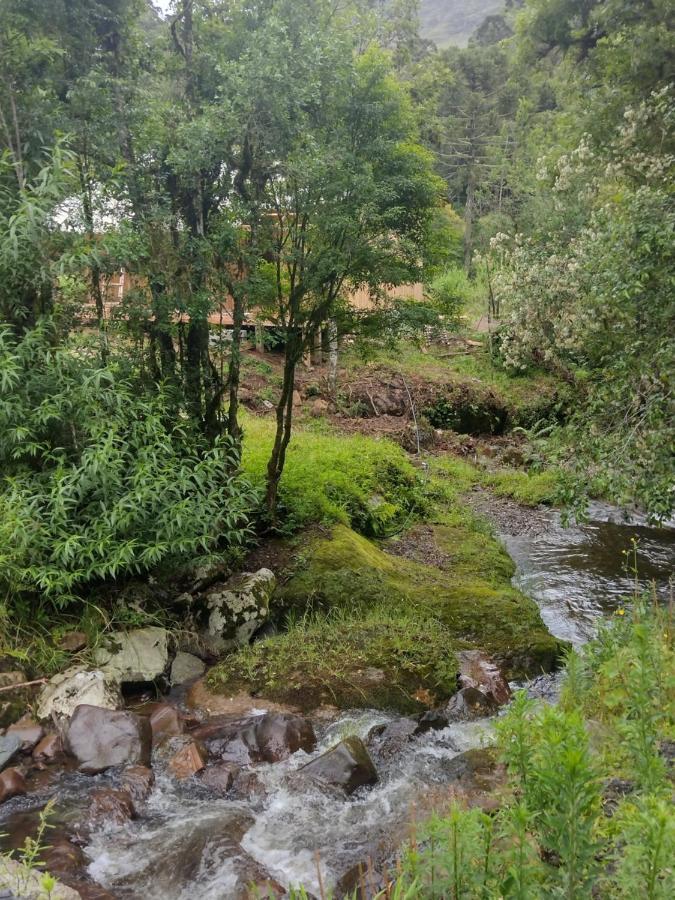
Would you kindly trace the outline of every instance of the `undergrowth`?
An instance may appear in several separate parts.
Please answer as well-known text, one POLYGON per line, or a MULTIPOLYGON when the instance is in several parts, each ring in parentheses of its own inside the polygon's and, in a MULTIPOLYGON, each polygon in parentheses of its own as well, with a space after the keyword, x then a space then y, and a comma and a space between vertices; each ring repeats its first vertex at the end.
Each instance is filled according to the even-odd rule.
MULTIPOLYGON (((561 699, 554 707, 529 699, 524 691, 517 693, 508 711, 497 723, 498 749, 509 780, 499 811, 489 814, 478 808, 467 809, 455 801, 449 808, 416 827, 389 885, 377 895, 377 900, 474 900, 558 898, 569 900, 622 900, 628 898, 668 900, 675 895, 675 809, 672 803, 674 776, 672 750, 675 734, 675 654, 673 646, 672 610, 637 599, 631 613, 616 616, 584 650, 569 656, 561 699)), ((297 900, 308 896, 300 887, 289 894, 297 900)), ((323 900, 332 895, 323 890, 323 900)))

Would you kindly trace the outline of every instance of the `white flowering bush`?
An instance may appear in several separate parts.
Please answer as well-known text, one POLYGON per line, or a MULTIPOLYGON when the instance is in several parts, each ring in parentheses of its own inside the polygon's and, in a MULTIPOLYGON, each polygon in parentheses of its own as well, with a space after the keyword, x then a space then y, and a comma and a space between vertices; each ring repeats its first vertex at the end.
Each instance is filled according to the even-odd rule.
POLYGON ((674 267, 675 207, 673 198, 675 99, 671 88, 657 92, 639 106, 627 110, 622 125, 607 148, 594 147, 589 137, 584 137, 575 151, 560 158, 549 178, 552 202, 562 214, 558 229, 529 237, 497 235, 491 244, 497 267, 494 289, 507 316, 501 347, 506 364, 517 370, 536 363, 567 372, 584 385, 584 403, 576 419, 579 459, 586 468, 589 457, 595 461, 595 474, 605 481, 607 491, 622 500, 638 498, 657 516, 667 516, 673 508, 672 463, 670 456, 675 415, 670 377, 675 368, 672 336, 675 332, 674 267))

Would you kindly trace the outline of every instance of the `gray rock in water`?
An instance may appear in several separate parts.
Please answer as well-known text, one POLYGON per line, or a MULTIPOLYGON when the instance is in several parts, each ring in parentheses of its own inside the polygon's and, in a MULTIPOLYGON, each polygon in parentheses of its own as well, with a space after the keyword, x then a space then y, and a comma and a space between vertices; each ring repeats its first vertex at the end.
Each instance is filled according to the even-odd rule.
POLYGON ((70 722, 66 736, 66 748, 78 761, 80 771, 86 774, 96 774, 114 766, 125 765, 150 765, 152 738, 151 728, 147 719, 139 717, 128 711, 115 711, 82 704, 76 710, 70 722))
POLYGON ((276 585, 276 578, 269 569, 263 568, 254 573, 246 573, 235 577, 224 584, 215 586, 206 593, 205 598, 209 615, 207 628, 202 632, 202 639, 210 651, 217 654, 247 644, 254 633, 268 618, 270 604, 276 585))
POLYGON ((460 690, 452 697, 446 706, 444 711, 449 722, 478 719, 492 715, 498 708, 496 703, 476 688, 468 687, 460 690))
POLYGON ((57 722, 71 717, 77 707, 81 705, 88 705, 110 709, 115 709, 122 705, 118 684, 100 670, 88 670, 82 667, 76 666, 56 675, 44 686, 38 699, 37 716, 40 720, 52 719, 57 722))
POLYGON ((176 655, 171 667, 170 680, 172 685, 184 684, 202 676, 205 670, 205 665, 202 660, 190 653, 179 651, 176 655))
POLYGON ((168 632, 163 628, 151 626, 126 632, 116 632, 108 636, 104 646, 98 648, 95 654, 95 661, 105 676, 120 683, 149 682, 161 677, 167 669, 169 663, 168 640, 168 632))
POLYGON ((18 735, 10 733, 4 736, 0 736, 0 772, 6 767, 19 752, 22 746, 22 739, 18 735))
POLYGON ((301 777, 307 777, 335 788, 339 788, 349 795, 362 786, 375 784, 378 780, 378 775, 374 765, 362 740, 354 735, 346 738, 333 748, 300 768, 298 772, 301 777))

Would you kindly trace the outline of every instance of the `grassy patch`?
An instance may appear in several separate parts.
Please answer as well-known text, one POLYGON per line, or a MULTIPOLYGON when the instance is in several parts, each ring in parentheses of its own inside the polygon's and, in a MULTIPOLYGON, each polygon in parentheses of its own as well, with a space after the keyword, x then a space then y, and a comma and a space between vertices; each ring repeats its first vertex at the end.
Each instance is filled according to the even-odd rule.
POLYGON ((209 675, 212 687, 233 690, 242 688, 276 701, 290 703, 308 711, 326 703, 343 708, 391 708, 406 712, 417 712, 452 695, 456 689, 456 660, 445 629, 432 619, 378 605, 358 616, 342 611, 306 616, 295 622, 287 633, 230 656, 209 675))
MULTIPOLYGON (((401 448, 385 440, 376 441, 360 435, 339 436, 314 429, 296 429, 288 449, 287 460, 280 487, 281 511, 286 530, 290 532, 311 523, 343 523, 362 533, 374 536, 385 534, 424 508, 424 498, 418 474, 401 448)), ((248 416, 244 420, 244 448, 242 466, 255 485, 262 486, 273 440, 274 425, 270 420, 248 416)))
POLYGON ((536 506, 542 504, 551 504, 555 502, 561 486, 561 473, 556 470, 549 470, 541 472, 527 472, 520 470, 503 469, 497 472, 486 474, 483 478, 483 483, 499 496, 508 497, 525 506, 536 506))

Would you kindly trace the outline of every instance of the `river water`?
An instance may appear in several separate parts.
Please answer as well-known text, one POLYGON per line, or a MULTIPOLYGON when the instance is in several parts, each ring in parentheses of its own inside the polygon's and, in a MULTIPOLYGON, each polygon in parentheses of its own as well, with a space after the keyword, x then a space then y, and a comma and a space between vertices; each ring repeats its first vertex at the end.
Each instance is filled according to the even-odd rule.
MULTIPOLYGON (((377 759, 379 783, 347 800, 290 779, 294 770, 350 733, 365 738, 373 726, 393 721, 391 716, 380 711, 345 712, 331 723, 315 722, 319 745, 311 756, 300 751, 284 762, 255 766, 262 789, 241 800, 222 799, 192 781, 178 782, 158 771, 156 787, 134 821, 97 831, 85 849, 91 877, 117 897, 132 900, 223 900, 248 897, 248 884, 270 878, 285 887, 302 884, 315 895, 336 885, 345 873, 368 858, 388 858, 406 837, 416 807, 428 808, 435 793, 447 795, 449 766, 458 754, 490 740, 491 720, 459 724, 418 737, 389 758, 377 759)), ((539 602, 545 622, 554 634, 578 644, 589 638, 599 618, 621 607, 635 590, 635 575, 625 569, 625 552, 630 551, 630 566, 637 560, 638 586, 667 598, 675 562, 675 529, 650 527, 642 520, 625 521, 614 509, 599 504, 591 508, 588 524, 564 528, 556 512, 539 510, 526 527, 501 525, 500 536, 517 565, 514 584, 539 602)), ((85 797, 93 781, 106 785, 107 774, 91 780, 75 774, 64 776, 61 791, 85 797)))

